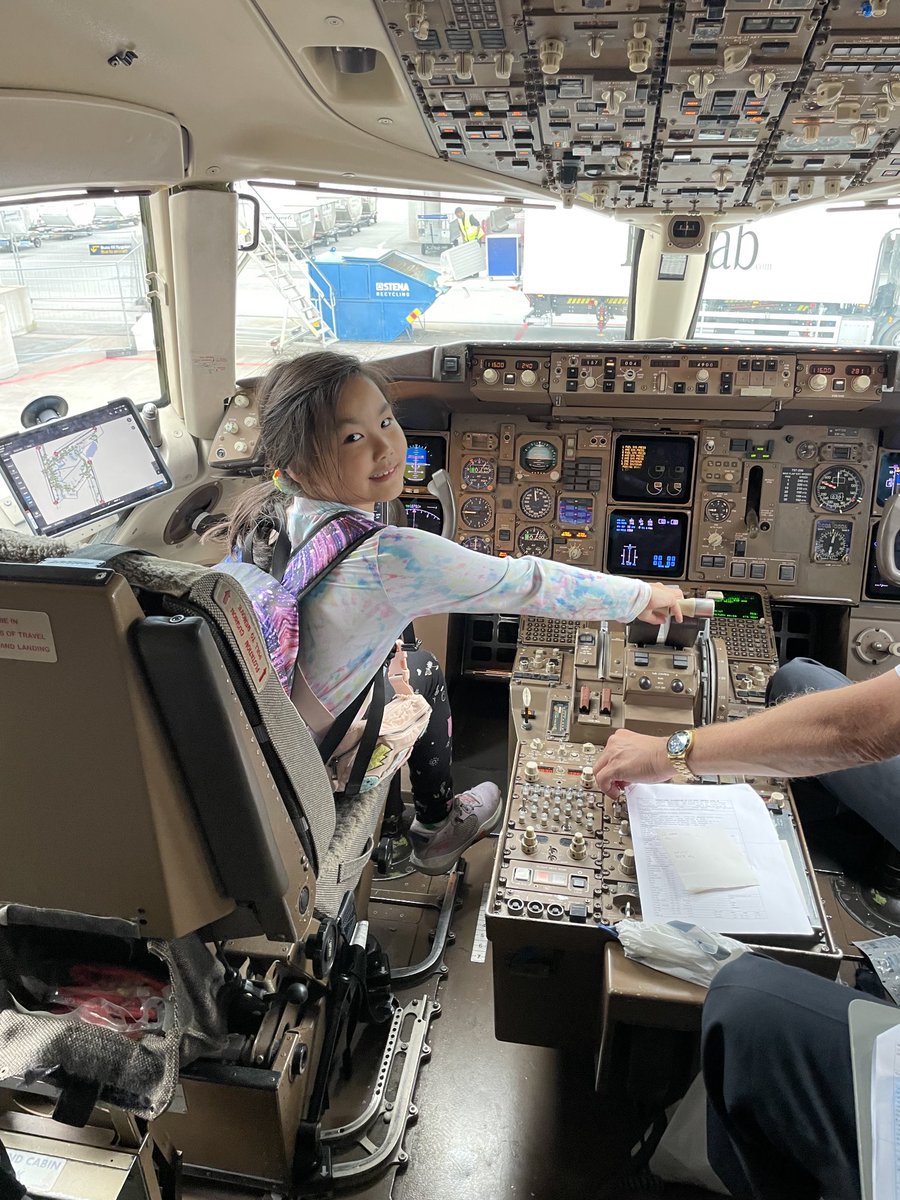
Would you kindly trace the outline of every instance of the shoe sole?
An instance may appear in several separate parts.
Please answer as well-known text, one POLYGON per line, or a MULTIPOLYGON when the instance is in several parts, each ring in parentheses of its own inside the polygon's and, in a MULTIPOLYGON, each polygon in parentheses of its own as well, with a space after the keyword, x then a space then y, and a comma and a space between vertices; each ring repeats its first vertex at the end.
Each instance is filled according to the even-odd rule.
POLYGON ((462 855, 478 841, 489 835, 495 828, 502 817, 504 802, 501 796, 496 812, 476 833, 471 842, 452 856, 448 855, 421 863, 417 859, 414 852, 410 857, 410 864, 420 873, 431 876, 438 876, 448 873, 462 855))

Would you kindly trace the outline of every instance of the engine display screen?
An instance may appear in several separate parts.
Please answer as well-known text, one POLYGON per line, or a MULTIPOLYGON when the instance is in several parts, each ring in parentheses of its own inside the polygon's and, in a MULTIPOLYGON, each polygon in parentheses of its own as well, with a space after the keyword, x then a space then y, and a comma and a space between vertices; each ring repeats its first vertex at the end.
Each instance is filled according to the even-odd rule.
POLYGON ((404 484, 411 487, 426 487, 436 471, 443 469, 445 465, 445 441, 438 437, 409 435, 404 473, 404 484))
POLYGON ((900 492, 900 452, 883 452, 880 460, 876 494, 876 504, 882 508, 890 497, 900 492))
POLYGON ((619 435, 616 440, 613 475, 612 496, 615 501, 639 501, 645 503, 685 504, 690 502, 694 449, 693 439, 685 437, 672 437, 619 435))
POLYGON ((635 511, 613 510, 609 513, 606 567, 610 573, 639 576, 683 577, 685 567, 685 554, 688 532, 688 518, 686 514, 662 514, 652 511, 635 511))
POLYGON ((714 617, 732 620, 744 620, 757 622, 763 619, 764 613, 762 598, 758 594, 750 592, 743 592, 723 591, 721 599, 715 600, 714 617))
POLYGON ((443 527, 443 516, 442 507, 439 501, 435 499, 414 499, 406 498, 402 500, 406 515, 406 521, 407 527, 428 531, 440 535, 443 527))
POLYGON ((562 495, 559 499, 559 505, 558 512, 560 525, 572 527, 589 527, 593 521, 593 500, 589 498, 583 498, 562 495))
MULTIPOLYGON (((875 554, 878 526, 872 530, 870 544, 865 587, 865 594, 869 599, 891 601, 900 600, 900 587, 889 583, 883 579, 878 569, 875 554)), ((900 568, 900 535, 895 540, 894 557, 895 564, 900 568)))

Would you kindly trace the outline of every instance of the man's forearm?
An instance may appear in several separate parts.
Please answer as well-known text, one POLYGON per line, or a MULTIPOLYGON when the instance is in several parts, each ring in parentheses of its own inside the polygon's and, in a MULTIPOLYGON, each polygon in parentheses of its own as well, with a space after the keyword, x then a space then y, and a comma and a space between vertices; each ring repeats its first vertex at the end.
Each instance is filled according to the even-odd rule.
POLYGON ((892 671, 891 676, 859 685, 794 698, 759 715, 735 722, 713 724, 697 731, 689 759, 690 768, 698 775, 730 772, 802 777, 816 775, 889 758, 900 753, 900 681, 892 671))

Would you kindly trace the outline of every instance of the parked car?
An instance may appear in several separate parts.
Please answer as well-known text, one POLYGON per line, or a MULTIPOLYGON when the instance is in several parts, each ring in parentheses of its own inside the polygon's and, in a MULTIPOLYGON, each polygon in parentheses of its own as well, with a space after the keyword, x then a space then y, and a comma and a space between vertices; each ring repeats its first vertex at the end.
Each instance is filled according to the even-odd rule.
POLYGON ((13 251, 14 246, 19 249, 39 248, 42 243, 42 237, 35 231, 28 231, 27 233, 8 235, 0 233, 0 252, 9 253, 13 251))

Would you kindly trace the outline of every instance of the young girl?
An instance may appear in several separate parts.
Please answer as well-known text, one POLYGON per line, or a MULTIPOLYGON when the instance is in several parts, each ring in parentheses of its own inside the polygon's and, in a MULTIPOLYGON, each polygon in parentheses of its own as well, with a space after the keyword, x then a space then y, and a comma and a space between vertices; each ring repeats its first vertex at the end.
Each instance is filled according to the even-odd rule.
MULTIPOLYGON (((670 613, 680 621, 680 589, 612 576, 534 557, 492 558, 421 530, 387 526, 350 553, 301 603, 300 679, 291 698, 319 741, 333 720, 365 689, 407 625, 417 617, 443 612, 531 614, 570 620, 643 620, 658 624, 670 613)), ((407 444, 377 370, 353 357, 321 350, 274 366, 258 386, 262 448, 274 481, 247 492, 231 515, 226 534, 232 549, 264 526, 278 506, 285 506, 292 546, 299 546, 327 514, 354 507, 373 514, 376 504, 396 499, 402 491, 407 444)), ((415 867, 428 875, 448 871, 465 850, 494 827, 502 810, 499 788, 487 782, 454 797, 451 782, 451 717, 446 685, 438 664, 426 651, 414 651, 405 656, 412 687, 429 701, 433 714, 409 761, 416 816, 410 831, 415 867)), ((386 682, 386 698, 391 696, 390 674, 404 668, 395 659, 386 682)))

